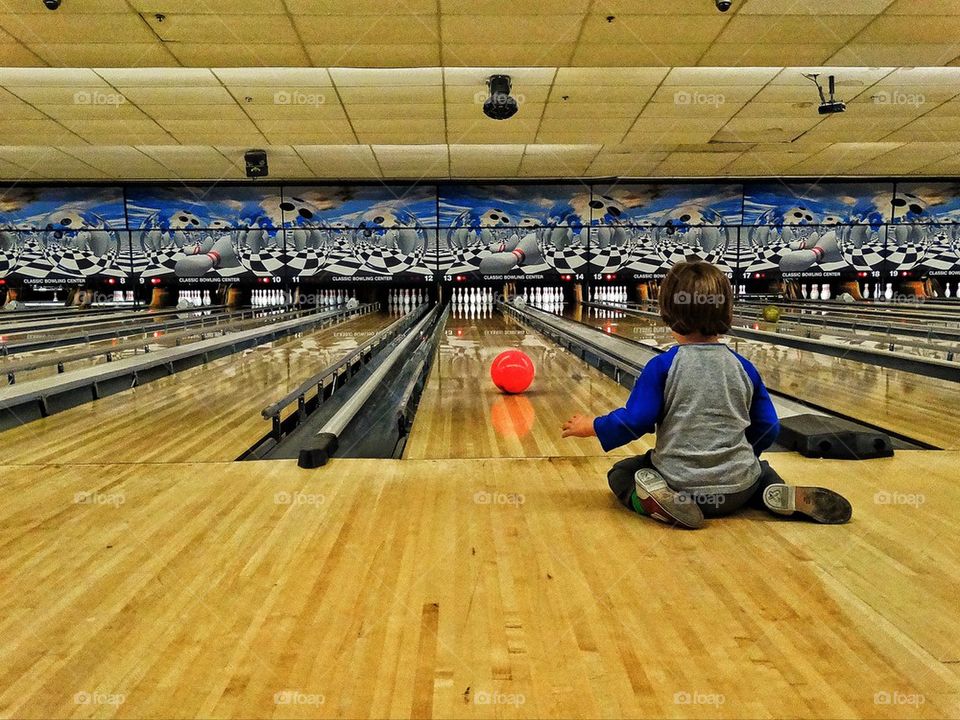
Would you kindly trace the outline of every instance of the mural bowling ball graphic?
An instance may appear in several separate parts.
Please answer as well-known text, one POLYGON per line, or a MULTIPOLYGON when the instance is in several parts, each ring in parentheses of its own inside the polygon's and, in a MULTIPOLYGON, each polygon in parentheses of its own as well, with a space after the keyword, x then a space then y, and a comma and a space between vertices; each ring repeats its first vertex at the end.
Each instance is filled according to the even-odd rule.
POLYGON ((73 276, 91 276, 101 273, 114 265, 119 249, 119 235, 109 227, 106 221, 95 213, 78 208, 63 208, 46 216, 41 223, 42 228, 37 235, 44 254, 56 267, 57 271, 73 276))
POLYGON ((479 207, 463 211, 453 220, 448 231, 446 241, 451 250, 484 249, 495 243, 505 241, 518 232, 517 227, 521 221, 512 214, 499 207, 479 207))
POLYGON ((730 241, 730 228, 726 226, 723 216, 711 208, 693 204, 671 209, 662 216, 653 234, 654 245, 658 253, 671 265, 685 260, 690 261, 700 260, 715 264, 722 263, 730 241))
POLYGON ((353 245, 356 256, 363 261, 367 269, 383 274, 393 274, 408 270, 421 262, 426 244, 426 231, 416 216, 411 211, 388 204, 379 205, 364 213, 358 219, 352 236, 353 245))

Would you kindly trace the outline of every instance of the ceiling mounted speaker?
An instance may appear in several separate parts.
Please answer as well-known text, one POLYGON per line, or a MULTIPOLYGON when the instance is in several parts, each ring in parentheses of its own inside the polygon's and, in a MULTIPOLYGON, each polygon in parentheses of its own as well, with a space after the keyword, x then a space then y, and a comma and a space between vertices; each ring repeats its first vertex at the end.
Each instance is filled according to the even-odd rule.
POLYGON ((511 78, 506 75, 493 75, 488 80, 488 85, 490 92, 490 97, 484 102, 483 109, 485 115, 491 119, 500 120, 508 119, 517 113, 519 108, 517 100, 510 95, 511 87, 511 78))

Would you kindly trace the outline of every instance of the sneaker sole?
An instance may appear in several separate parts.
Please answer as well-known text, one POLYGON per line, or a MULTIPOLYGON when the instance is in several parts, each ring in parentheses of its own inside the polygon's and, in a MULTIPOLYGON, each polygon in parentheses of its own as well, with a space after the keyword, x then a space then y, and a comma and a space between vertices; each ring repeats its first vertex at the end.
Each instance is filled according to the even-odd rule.
POLYGON ((787 516, 799 513, 821 524, 842 524, 848 522, 852 515, 852 505, 841 495, 826 488, 802 486, 790 486, 783 484, 769 485, 763 492, 764 505, 773 512, 787 516))
MULTIPOLYGON (((682 500, 678 494, 667 486, 665 482, 659 474, 642 468, 635 475, 635 483, 637 488, 642 490, 654 500, 667 518, 689 529, 700 529, 704 524, 704 517, 700 508, 695 502, 682 500), (640 482, 636 480, 641 477, 648 477, 653 482, 640 482)), ((665 520, 651 513, 651 516, 661 521, 665 520)))

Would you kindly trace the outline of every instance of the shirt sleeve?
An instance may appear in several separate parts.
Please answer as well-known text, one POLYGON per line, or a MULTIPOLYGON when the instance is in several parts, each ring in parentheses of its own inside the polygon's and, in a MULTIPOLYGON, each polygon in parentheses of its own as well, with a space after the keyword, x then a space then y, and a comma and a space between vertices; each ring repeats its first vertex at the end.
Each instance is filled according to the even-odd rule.
POLYGON ((746 438, 753 448, 757 457, 775 442, 780 432, 780 425, 776 410, 760 375, 756 368, 748 360, 737 355, 748 375, 754 387, 754 391, 750 408, 750 424, 746 430, 746 438))
POLYGON ((632 390, 625 406, 599 417, 594 420, 594 429, 604 451, 609 451, 635 440, 648 433, 654 432, 663 412, 664 400, 664 390, 668 373, 676 353, 676 348, 653 358, 645 365, 632 390))

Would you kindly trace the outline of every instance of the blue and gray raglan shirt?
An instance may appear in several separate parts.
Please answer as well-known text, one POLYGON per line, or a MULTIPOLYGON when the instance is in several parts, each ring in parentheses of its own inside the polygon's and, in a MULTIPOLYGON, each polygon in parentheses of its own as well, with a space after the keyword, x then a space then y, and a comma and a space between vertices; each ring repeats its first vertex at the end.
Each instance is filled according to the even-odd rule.
POLYGON ((656 431, 656 445, 652 457, 653 464, 671 487, 706 493, 731 493, 749 488, 760 476, 759 455, 775 441, 779 432, 779 420, 767 390, 756 368, 747 360, 722 342, 678 345, 648 361, 637 380, 625 406, 595 419, 594 428, 604 450, 608 451, 656 431))

